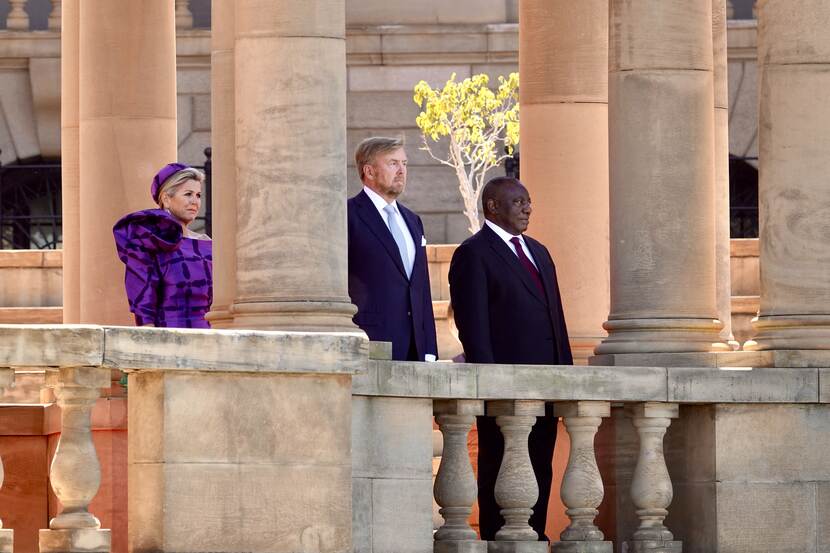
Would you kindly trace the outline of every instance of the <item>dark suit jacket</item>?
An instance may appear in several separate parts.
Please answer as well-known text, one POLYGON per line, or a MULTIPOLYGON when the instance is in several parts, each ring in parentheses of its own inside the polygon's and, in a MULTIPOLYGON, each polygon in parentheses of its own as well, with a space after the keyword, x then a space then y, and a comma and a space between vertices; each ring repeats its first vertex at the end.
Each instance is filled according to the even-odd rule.
POLYGON ((419 360, 423 362, 425 354, 437 355, 437 343, 425 247, 421 245, 424 234, 423 225, 419 217, 398 202, 398 208, 414 241, 416 253, 411 278, 407 278, 397 246, 381 215, 365 192, 361 192, 348 201, 348 256, 349 272, 348 287, 351 300, 359 309, 353 320, 373 341, 385 341, 393 343, 393 360, 406 360, 413 335, 419 360))
POLYGON ((451 304, 467 362, 477 363, 552 364, 573 364, 553 260, 548 251, 541 243, 527 236, 524 239, 539 269, 546 293, 545 298, 510 246, 485 224, 482 229, 459 246, 453 255, 449 275, 451 304))

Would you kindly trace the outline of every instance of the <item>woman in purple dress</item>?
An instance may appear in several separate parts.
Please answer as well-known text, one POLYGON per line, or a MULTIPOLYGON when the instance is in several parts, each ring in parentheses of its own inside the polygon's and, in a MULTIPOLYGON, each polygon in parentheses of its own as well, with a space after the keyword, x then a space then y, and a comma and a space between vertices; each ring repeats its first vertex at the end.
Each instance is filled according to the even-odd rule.
POLYGON ((200 171, 183 164, 171 163, 160 170, 153 180, 150 193, 160 209, 144 210, 129 214, 117 222, 113 229, 118 255, 126 267, 125 285, 130 307, 138 326, 190 328, 210 328, 205 316, 212 302, 212 245, 209 236, 191 231, 188 226, 196 217, 200 207, 204 174, 200 171))

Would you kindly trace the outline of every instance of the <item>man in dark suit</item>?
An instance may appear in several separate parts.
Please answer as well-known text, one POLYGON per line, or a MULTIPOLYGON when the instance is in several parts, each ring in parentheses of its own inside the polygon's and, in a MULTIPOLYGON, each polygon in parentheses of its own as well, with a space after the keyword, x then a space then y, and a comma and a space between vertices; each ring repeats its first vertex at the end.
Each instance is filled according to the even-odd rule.
MULTIPOLYGON (((466 361, 472 363, 544 364, 573 364, 553 260, 544 245, 522 233, 527 229, 532 208, 528 191, 516 178, 499 177, 488 181, 482 193, 482 204, 486 221, 482 229, 459 246, 453 255, 449 275, 451 302, 466 361)), ((494 489, 503 453, 503 438, 492 417, 477 417, 479 446, 478 474, 481 539, 491 541, 504 522, 494 496, 494 489)), ((551 465, 556 434, 557 421, 548 410, 545 417, 538 417, 529 437, 530 456, 539 488, 539 498, 529 522, 541 540, 547 540, 544 532, 552 475, 551 465)))
POLYGON ((358 147, 355 154, 356 166, 364 186, 362 191, 348 201, 348 288, 351 299, 358 309, 353 321, 374 341, 392 342, 394 360, 434 361, 437 357, 437 343, 428 272, 423 224, 417 215, 395 200, 405 189, 407 170, 407 157, 400 139, 375 137, 364 140, 358 147))

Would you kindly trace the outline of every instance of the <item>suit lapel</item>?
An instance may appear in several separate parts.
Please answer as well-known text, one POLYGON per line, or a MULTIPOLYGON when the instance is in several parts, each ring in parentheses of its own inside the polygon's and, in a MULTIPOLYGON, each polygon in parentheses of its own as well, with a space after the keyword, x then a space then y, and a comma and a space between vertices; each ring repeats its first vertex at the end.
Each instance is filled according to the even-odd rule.
POLYGON ((388 228, 384 222, 382 217, 370 199, 363 190, 357 196, 358 215, 364 222, 369 230, 376 236, 387 252, 404 278, 407 278, 398 248, 388 228))
POLYGON ((419 229, 414 214, 408 209, 398 203, 399 210, 406 224, 409 233, 413 241, 414 245, 415 257, 413 263, 413 268, 410 280, 414 280, 419 272, 415 270, 421 262, 425 262, 425 254, 421 246, 422 240, 422 234, 419 229))
POLYGON ((538 287, 526 269, 521 264, 518 257, 504 241, 491 229, 485 224, 483 229, 492 249, 505 261, 506 265, 510 267, 519 278, 531 294, 538 300, 546 305, 547 303, 538 287))

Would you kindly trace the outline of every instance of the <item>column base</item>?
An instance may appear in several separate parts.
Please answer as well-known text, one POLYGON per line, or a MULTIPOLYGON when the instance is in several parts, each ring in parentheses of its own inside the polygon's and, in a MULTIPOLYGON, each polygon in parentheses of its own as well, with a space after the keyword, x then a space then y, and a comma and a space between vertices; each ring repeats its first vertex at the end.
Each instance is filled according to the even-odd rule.
POLYGON ((594 353, 595 350, 605 337, 603 336, 577 336, 571 335, 569 339, 575 365, 585 365, 589 364, 589 360, 594 353))
POLYGON ((486 541, 476 540, 446 540, 442 541, 434 541, 433 553, 487 553, 488 545, 486 541))
POLYGON ((613 542, 609 541, 562 541, 551 544, 551 553, 613 553, 613 542))
POLYGON ((623 543, 622 553, 682 553, 682 541, 641 540, 632 540, 623 543))
POLYGON ((744 349, 753 351, 774 350, 830 350, 830 316, 824 315, 800 315, 796 316, 760 316, 754 319, 751 323, 756 335, 744 344, 744 349))
POLYGON ((206 315, 205 318, 209 323, 213 329, 227 329, 233 327, 233 314, 229 306, 224 307, 226 308, 209 311, 206 315))
POLYGON ((87 528, 80 528, 76 529, 65 529, 57 530, 41 529, 39 533, 39 553, 109 553, 111 549, 111 530, 107 529, 87 528))
POLYGON ((360 331, 351 319, 358 310, 352 303, 336 301, 265 301, 267 302, 235 303, 231 308, 233 319, 232 328, 259 330, 275 330, 313 332, 355 332, 360 331))
POLYGON ((610 335, 595 348, 595 354, 662 353, 678 353, 731 351, 730 347, 722 342, 719 334, 723 326, 718 319, 687 318, 676 318, 670 319, 650 318, 648 319, 628 319, 608 320, 603 325, 610 335))
POLYGON ((547 553, 549 545, 547 541, 491 541, 487 542, 487 553, 547 553))
POLYGON ((13 545, 14 529, 0 529, 0 553, 13 553, 13 545))

